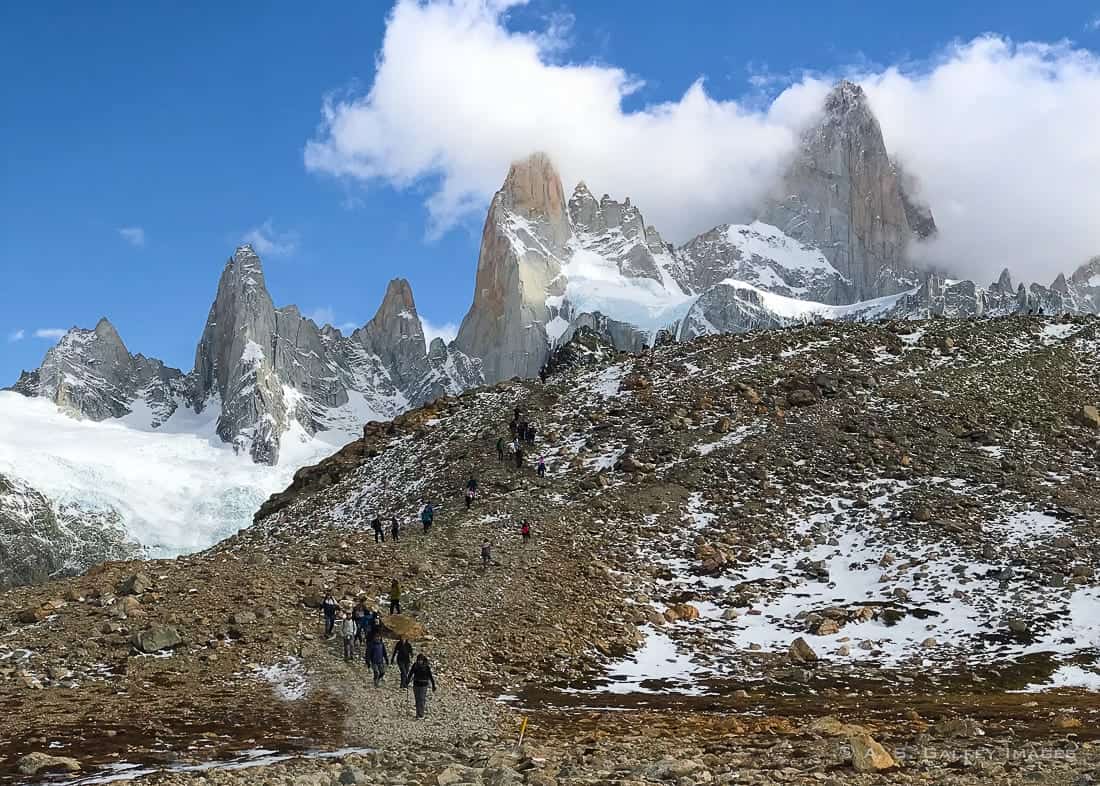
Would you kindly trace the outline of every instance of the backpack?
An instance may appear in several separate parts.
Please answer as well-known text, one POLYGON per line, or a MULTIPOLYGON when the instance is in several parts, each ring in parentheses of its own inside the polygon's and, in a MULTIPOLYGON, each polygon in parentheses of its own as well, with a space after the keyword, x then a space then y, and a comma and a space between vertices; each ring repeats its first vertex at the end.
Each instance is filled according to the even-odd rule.
POLYGON ((430 504, 426 505, 421 514, 421 519, 422 523, 431 523, 433 518, 433 510, 430 504))

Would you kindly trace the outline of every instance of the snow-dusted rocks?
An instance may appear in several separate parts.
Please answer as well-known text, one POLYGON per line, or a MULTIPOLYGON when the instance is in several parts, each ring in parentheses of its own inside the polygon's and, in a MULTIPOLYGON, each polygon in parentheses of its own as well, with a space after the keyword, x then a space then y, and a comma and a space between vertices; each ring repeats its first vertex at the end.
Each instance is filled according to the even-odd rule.
POLYGON ((137 545, 129 542, 116 517, 83 509, 73 505, 56 506, 42 494, 21 480, 0 474, 0 589, 43 581, 50 578, 77 574, 91 566, 108 559, 127 559, 139 553, 137 545))
POLYGON ((907 217, 897 174, 889 157, 883 135, 861 87, 845 80, 836 86, 827 98, 822 120, 803 135, 802 147, 786 174, 778 198, 761 213, 762 220, 777 227, 798 240, 817 247, 851 285, 842 302, 853 302, 895 293, 911 287, 909 267, 905 257, 906 246, 914 234, 907 217))
POLYGON ((780 295, 825 303, 839 302, 850 282, 835 269, 820 250, 788 236, 776 227, 758 221, 748 225, 722 225, 691 240, 680 249, 680 256, 686 268, 689 286, 693 291, 701 292, 727 279, 734 279, 780 295))
POLYGON ((103 317, 92 331, 73 327, 48 351, 39 369, 23 373, 12 389, 24 395, 47 397, 68 413, 96 421, 129 415, 138 400, 150 406, 152 425, 165 421, 188 396, 189 381, 179 370, 167 367, 159 360, 129 353, 117 331, 107 319, 103 317))
POLYGON ((222 439, 261 463, 278 463, 280 441, 294 427, 309 435, 330 431, 357 434, 366 420, 386 418, 448 392, 456 392, 481 382, 480 364, 441 344, 429 353, 408 281, 392 280, 374 319, 348 337, 328 324, 320 328, 293 306, 275 308, 265 286, 260 259, 249 246, 242 246, 226 264, 196 357, 196 411, 216 401, 221 406, 217 430, 222 439))

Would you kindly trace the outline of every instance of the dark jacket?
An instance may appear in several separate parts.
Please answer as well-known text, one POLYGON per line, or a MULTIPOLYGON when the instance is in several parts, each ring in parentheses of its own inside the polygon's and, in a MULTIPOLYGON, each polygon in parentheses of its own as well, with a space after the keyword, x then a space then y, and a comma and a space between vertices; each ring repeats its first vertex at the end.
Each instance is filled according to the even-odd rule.
POLYGON ((417 662, 413 667, 411 671, 411 681, 414 687, 424 687, 430 685, 435 691, 436 685, 429 662, 417 662))
POLYGON ((390 662, 383 639, 377 638, 369 644, 369 660, 373 663, 378 663, 380 664, 390 662))
POLYGON ((413 648, 410 642, 406 640, 398 643, 395 648, 393 655, 394 659, 399 663, 408 663, 412 661, 413 655, 413 648))

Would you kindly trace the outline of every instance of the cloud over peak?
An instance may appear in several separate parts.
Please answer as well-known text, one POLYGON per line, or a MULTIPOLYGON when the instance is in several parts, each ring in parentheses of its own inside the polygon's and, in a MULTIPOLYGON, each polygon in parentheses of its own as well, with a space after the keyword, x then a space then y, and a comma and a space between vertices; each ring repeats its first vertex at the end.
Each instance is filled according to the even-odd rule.
POLYGON ((399 0, 389 18, 373 84, 365 95, 328 96, 323 103, 321 126, 303 153, 310 171, 403 188, 429 186, 427 204, 435 229, 442 230, 471 217, 480 218, 512 161, 543 149, 554 158, 568 189, 582 178, 597 192, 630 197, 667 238, 679 243, 718 224, 750 218, 796 148, 800 131, 815 118, 834 79, 849 77, 865 86, 891 151, 920 182, 942 231, 926 255, 984 283, 1008 264, 1019 277, 1048 281, 1100 251, 1100 145, 1100 58, 1069 43, 1016 42, 992 35, 954 44, 923 61, 881 68, 856 67, 825 76, 797 76, 773 99, 718 100, 708 93, 703 78, 686 87, 678 99, 627 112, 622 102, 639 88, 640 79, 612 65, 568 61, 567 36, 551 21, 542 33, 515 32, 506 25, 511 0, 399 0))
POLYGON ((244 233, 241 239, 244 243, 251 245, 255 252, 261 256, 278 257, 292 256, 297 250, 299 241, 298 233, 291 231, 280 232, 275 229, 272 220, 268 219, 258 226, 251 229, 244 233))

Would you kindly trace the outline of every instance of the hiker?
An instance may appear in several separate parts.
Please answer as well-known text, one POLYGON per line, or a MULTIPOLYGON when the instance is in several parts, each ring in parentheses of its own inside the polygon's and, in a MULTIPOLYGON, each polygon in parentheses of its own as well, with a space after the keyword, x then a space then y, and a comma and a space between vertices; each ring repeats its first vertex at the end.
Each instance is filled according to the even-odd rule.
POLYGON ((375 634, 371 639, 367 648, 366 661, 371 665, 375 688, 380 685, 385 673, 385 667, 389 659, 384 642, 380 634, 375 634))
POLYGON ((391 537, 394 542, 399 542, 400 531, 401 527, 398 519, 395 515, 391 520, 391 537))
POLYGON ((526 441, 530 444, 534 444, 536 437, 536 428, 533 423, 529 423, 527 427, 526 436, 526 441))
POLYGON ((365 641, 367 637, 367 633, 366 629, 368 622, 369 613, 364 601, 360 599, 353 608, 352 614, 352 618, 356 626, 356 641, 365 641))
POLYGON ((427 690, 429 685, 434 693, 437 687, 428 660, 422 652, 417 657, 410 673, 410 679, 412 684, 416 709, 416 717, 419 719, 424 717, 426 711, 427 697, 427 690))
POLYGON ((371 522, 371 528, 374 530, 375 543, 385 542, 385 536, 381 519, 376 513, 371 522))
POLYGON ((518 429, 518 440, 522 443, 527 443, 527 432, 529 425, 525 420, 519 424, 518 429))
POLYGON ((545 478, 546 468, 545 459, 544 455, 540 455, 537 461, 537 473, 539 478, 545 478))
POLYGON ((491 562, 491 544, 489 540, 482 541, 481 550, 481 557, 483 566, 488 567, 491 562))
POLYGON ((357 632, 357 626, 350 613, 345 613, 341 626, 341 630, 343 637, 343 643, 344 659, 348 661, 352 660, 354 656, 354 648, 357 632))
POLYGON ((321 604, 321 608, 325 621, 325 637, 328 638, 332 636, 335 625, 337 612, 339 607, 337 602, 331 592, 326 592, 321 604))
POLYGON ((366 619, 368 630, 368 640, 373 637, 380 637, 381 635, 382 622, 380 613, 376 610, 370 610, 366 619))
POLYGON ((392 581, 389 593, 390 603, 390 614, 401 614, 401 607, 400 603, 402 591, 398 580, 395 576, 392 581))
POLYGON ((464 497, 465 497, 465 504, 467 511, 470 508, 476 495, 477 487, 477 479, 472 477, 468 481, 464 497))
POLYGON ((515 451, 515 460, 516 468, 522 468, 523 464, 524 451, 520 445, 517 440, 515 451))
POLYGON ((530 523, 526 520, 522 522, 520 529, 523 544, 526 545, 529 543, 531 536, 531 530, 530 523))
POLYGON ((545 365, 540 368, 538 375, 541 383, 545 384, 548 376, 547 368, 545 365))
POLYGON ((496 445, 497 453, 498 457, 498 461, 503 462, 505 457, 505 444, 502 436, 498 438, 496 445))
POLYGON ((517 436, 518 428, 518 422, 514 420, 509 423, 509 431, 510 435, 514 440, 517 436))
POLYGON ((424 533, 428 533, 434 521, 434 510, 430 501, 428 501, 421 512, 421 520, 424 533))
POLYGON ((401 683, 400 687, 403 689, 407 688, 409 683, 409 675, 412 665, 413 649, 411 644, 407 639, 402 637, 395 646, 393 653, 393 659, 397 664, 399 668, 401 677, 401 683))

